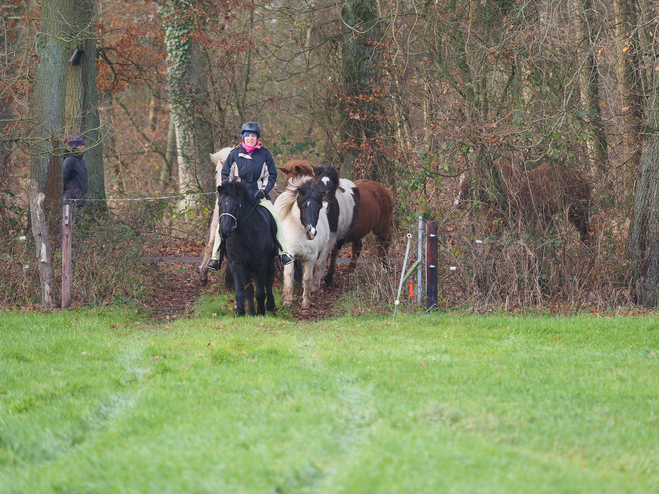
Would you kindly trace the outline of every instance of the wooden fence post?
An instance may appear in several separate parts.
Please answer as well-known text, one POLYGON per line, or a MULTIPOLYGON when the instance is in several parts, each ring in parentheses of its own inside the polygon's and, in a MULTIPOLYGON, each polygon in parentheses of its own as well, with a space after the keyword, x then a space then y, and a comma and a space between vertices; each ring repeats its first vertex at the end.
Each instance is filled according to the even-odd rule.
POLYGON ((428 310, 433 307, 437 307, 438 292, 437 267, 437 220, 431 220, 427 222, 427 267, 426 290, 426 304, 428 310))
POLYGON ((71 304, 71 274, 72 270, 71 265, 72 258, 71 254, 72 238, 72 209, 68 203, 63 206, 62 235, 62 309, 69 308, 71 304))
POLYGON ((50 308, 54 306, 55 288, 53 284, 52 255, 51 247, 49 242, 48 229, 44 208, 45 194, 39 191, 37 181, 33 179, 26 179, 24 183, 30 206, 32 229, 35 242, 38 270, 39 269, 42 296, 41 301, 42 307, 46 308, 50 308))

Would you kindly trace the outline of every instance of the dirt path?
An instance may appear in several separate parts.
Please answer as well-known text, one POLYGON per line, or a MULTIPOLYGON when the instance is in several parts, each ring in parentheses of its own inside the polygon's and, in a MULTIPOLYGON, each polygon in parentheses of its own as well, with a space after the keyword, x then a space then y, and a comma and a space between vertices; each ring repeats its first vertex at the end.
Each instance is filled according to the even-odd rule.
MULTIPOLYGON (((152 310, 154 317, 158 319, 170 319, 194 313, 194 305, 202 294, 216 294, 225 291, 224 284, 224 270, 217 273, 209 273, 209 284, 205 287, 200 287, 198 279, 198 253, 202 251, 203 246, 194 244, 181 244, 174 246, 168 246, 165 251, 156 253, 152 259, 157 262, 162 273, 165 287, 154 294, 145 306, 152 310)), ((315 321, 334 317, 337 312, 337 301, 348 288, 348 281, 349 275, 346 271, 347 266, 339 265, 336 272, 334 284, 328 287, 323 284, 320 292, 312 295, 312 308, 307 311, 300 309, 297 302, 293 309, 293 317, 297 320, 315 321)), ((282 273, 278 271, 274 285, 281 288, 282 273)), ((296 287, 297 300, 302 296, 298 292, 300 288, 296 287)), ((279 309, 281 301, 277 300, 279 309)))

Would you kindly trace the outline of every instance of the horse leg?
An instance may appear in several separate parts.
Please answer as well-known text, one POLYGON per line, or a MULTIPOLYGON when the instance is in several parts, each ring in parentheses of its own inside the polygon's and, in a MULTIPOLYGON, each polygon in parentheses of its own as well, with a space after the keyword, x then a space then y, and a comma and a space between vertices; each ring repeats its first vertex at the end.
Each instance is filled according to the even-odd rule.
POLYGON ((314 269, 315 263, 311 262, 304 262, 303 265, 303 292, 301 308, 306 310, 310 308, 310 295, 312 291, 313 285, 314 269))
POLYGON ((275 302, 273 293, 272 289, 274 281, 275 275, 275 263, 273 258, 268 262, 265 287, 266 293, 266 302, 265 309, 268 311, 273 311, 275 308, 275 302))
POLYGON ((338 255, 341 249, 344 244, 344 241, 338 241, 332 250, 331 255, 330 263, 327 274, 324 279, 326 285, 331 285, 333 281, 333 277, 335 272, 335 268, 338 255))
POLYGON ((210 238, 205 248, 204 254, 202 262, 200 266, 200 282, 201 286, 206 286, 208 281, 208 272, 207 265, 210 258, 211 257, 215 239, 215 234, 217 230, 219 223, 219 207, 216 200, 216 203, 211 223, 210 232, 210 238))
POLYGON ((378 240, 377 245, 377 249, 381 257, 383 266, 385 269, 389 267, 390 263, 388 257, 388 253, 389 247, 391 243, 391 235, 390 230, 387 228, 383 230, 377 229, 373 230, 378 240))
POLYGON ((355 271, 357 262, 360 256, 363 244, 363 240, 361 238, 352 242, 352 250, 351 259, 348 268, 349 271, 355 271))
POLYGON ((265 297, 266 299, 265 290, 265 273, 260 273, 256 282, 256 287, 255 296, 257 304, 256 311, 257 315, 265 315, 265 297))
MULTIPOLYGON (((236 302, 236 315, 241 316, 245 316, 245 307, 244 307, 246 295, 245 284, 243 280, 243 272, 237 273, 234 272, 234 290, 236 302)), ((253 300, 252 303, 253 306, 253 300)))
POLYGON ((200 266, 200 285, 205 287, 208 282, 208 268, 206 267, 210 258, 211 257, 214 243, 214 239, 208 242, 205 248, 203 260, 200 266))
POLYGON ((580 202, 576 204, 570 205, 568 209, 568 219, 577 229, 580 233, 580 239, 586 246, 590 246, 589 218, 588 209, 580 202))
POLYGON ((245 291, 248 305, 248 312, 250 316, 255 316, 256 314, 254 302, 254 286, 252 282, 251 282, 245 287, 245 291))
POLYGON ((310 290, 312 291, 309 293, 314 293, 320 289, 322 278, 324 272, 327 261, 327 253, 323 252, 312 266, 311 283, 310 290))
POLYGON ((289 264, 284 267, 284 279, 283 302, 283 307, 292 307, 293 299, 294 270, 294 264, 289 264))

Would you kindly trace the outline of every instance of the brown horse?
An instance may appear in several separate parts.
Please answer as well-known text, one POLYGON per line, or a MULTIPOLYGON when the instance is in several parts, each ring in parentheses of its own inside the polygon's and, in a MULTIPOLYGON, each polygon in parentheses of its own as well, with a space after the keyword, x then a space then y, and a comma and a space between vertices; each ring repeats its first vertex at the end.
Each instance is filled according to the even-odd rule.
MULTIPOLYGON (((354 270, 361 252, 364 237, 372 231, 377 238, 376 250, 384 265, 388 266, 388 251, 391 240, 392 217, 394 204, 392 191, 381 184, 370 180, 361 179, 354 182, 358 189, 360 195, 359 214, 356 222, 346 237, 345 243, 352 243, 352 254, 348 269, 354 270)), ((286 175, 286 183, 291 178, 298 175, 307 175, 314 176, 313 165, 307 160, 291 160, 279 169, 286 175)))
MULTIPOLYGON (((505 217, 504 211, 509 210, 509 217, 516 217, 528 223, 538 218, 542 228, 546 230, 553 228, 554 216, 560 211, 566 212, 569 220, 579 232, 581 240, 585 245, 590 245, 589 220, 589 207, 591 196, 591 187, 585 175, 562 165, 545 163, 534 169, 523 172, 513 165, 503 162, 494 166, 501 185, 499 197, 486 193, 487 183, 480 186, 480 199, 488 205, 487 213, 492 233, 505 217)), ((460 175, 457 197, 453 200, 453 206, 458 209, 464 208, 468 199, 472 180, 468 171, 460 175)), ((487 182, 491 184, 492 179, 488 177, 487 182)))

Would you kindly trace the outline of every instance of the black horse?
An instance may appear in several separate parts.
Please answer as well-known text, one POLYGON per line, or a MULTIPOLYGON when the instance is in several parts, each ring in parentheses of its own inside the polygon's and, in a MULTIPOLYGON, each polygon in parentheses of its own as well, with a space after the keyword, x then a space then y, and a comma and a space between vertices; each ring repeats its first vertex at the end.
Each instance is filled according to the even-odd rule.
POLYGON ((220 252, 220 262, 226 257, 228 269, 233 275, 237 315, 245 315, 244 303, 247 298, 250 315, 264 315, 266 310, 272 310, 276 307, 272 291, 275 269, 275 259, 281 247, 276 238, 277 228, 274 218, 265 208, 259 206, 258 200, 253 197, 244 184, 237 182, 231 182, 217 187, 219 214, 219 231, 222 241, 220 252), (256 286, 257 311, 254 307, 254 282, 256 286))

